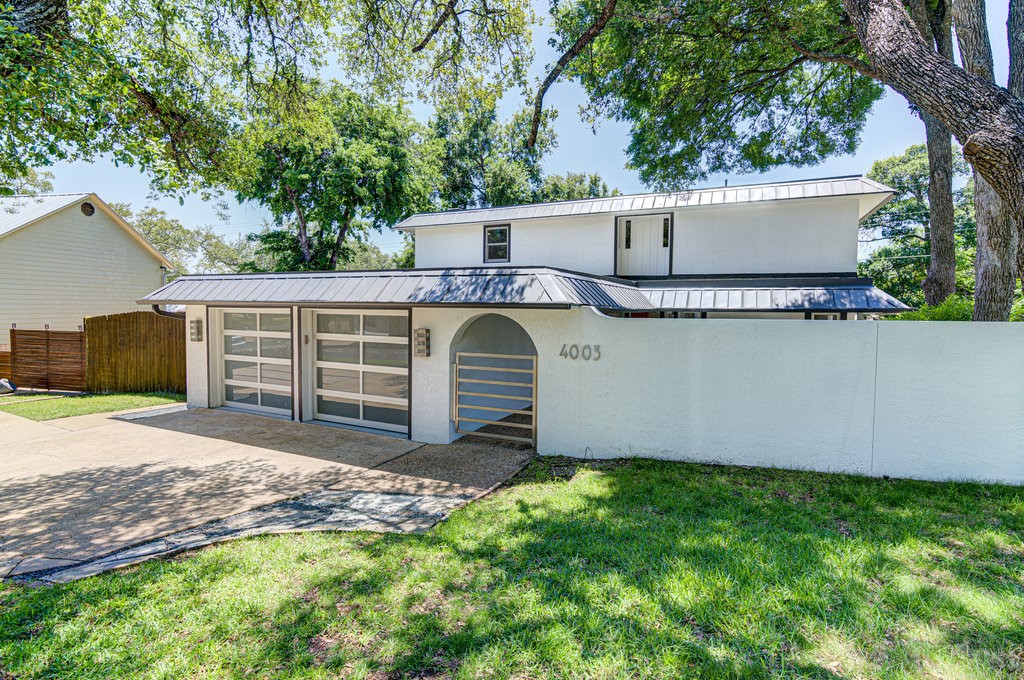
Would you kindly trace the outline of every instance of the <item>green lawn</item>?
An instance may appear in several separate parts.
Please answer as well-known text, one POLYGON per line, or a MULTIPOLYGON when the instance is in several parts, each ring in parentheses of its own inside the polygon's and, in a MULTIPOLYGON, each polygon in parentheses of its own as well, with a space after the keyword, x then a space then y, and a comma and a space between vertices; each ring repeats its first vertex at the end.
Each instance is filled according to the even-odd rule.
POLYGON ((96 413, 111 412, 143 407, 161 405, 184 401, 184 395, 161 392, 149 393, 105 394, 57 397, 41 394, 0 395, 0 411, 39 421, 96 413))
POLYGON ((16 678, 341 677, 618 678, 623 677, 1020 678, 1024 671, 1024 489, 997 486, 912 483, 816 474, 643 461, 581 467, 569 482, 554 475, 573 463, 549 459, 533 463, 513 485, 454 514, 451 519, 425 535, 315 534, 252 538, 60 587, 32 589, 8 585, 0 595, 0 669, 16 678))

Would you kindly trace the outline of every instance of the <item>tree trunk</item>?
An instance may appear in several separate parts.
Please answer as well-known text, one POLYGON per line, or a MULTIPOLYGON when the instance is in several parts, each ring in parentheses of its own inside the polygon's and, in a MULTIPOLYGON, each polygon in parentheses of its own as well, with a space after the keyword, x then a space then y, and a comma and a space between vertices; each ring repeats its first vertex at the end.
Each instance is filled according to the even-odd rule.
MULTIPOLYGON (((975 215, 977 230, 976 278, 974 320, 985 321, 1006 321, 1013 303, 1016 274, 1016 229, 1010 208, 984 179, 975 175, 975 215)), ((994 83, 994 68, 991 46, 987 26, 984 0, 954 0, 953 13, 962 63, 968 72, 994 83)))
MULTIPOLYGON (((930 254, 927 273, 923 286, 927 305, 938 305, 956 290, 956 260, 954 224, 952 137, 948 129, 932 115, 922 111, 921 116, 925 125, 929 167, 929 221, 928 238, 930 254)), ((946 59, 953 61, 953 48, 949 13, 945 2, 927 3, 922 0, 911 0, 909 7, 912 18, 922 38, 946 59)))
MULTIPOLYGON (((1010 0, 1007 24, 1007 31, 1010 55, 1008 88, 1011 94, 1020 99, 1024 99, 1024 0, 1010 0)), ((1017 273, 1024 287, 1024 220, 1017 218, 1017 273)))
POLYGON ((338 259, 342 249, 353 219, 350 209, 346 208, 342 216, 342 221, 339 228, 335 242, 330 255, 330 266, 331 270, 337 269, 338 259))
POLYGON ((921 112, 925 123, 929 166, 929 234, 930 256, 927 274, 923 287, 927 305, 938 305, 955 292, 956 280, 956 265, 952 177, 953 163, 951 133, 941 122, 929 114, 921 112))
POLYGON ((1024 214, 1024 102, 991 82, 967 72, 939 55, 925 43, 912 23, 900 0, 842 0, 871 63, 861 70, 895 89, 926 112, 943 122, 963 146, 965 158, 971 163, 978 175, 986 180, 1000 197, 1009 204, 1014 214, 1024 214))

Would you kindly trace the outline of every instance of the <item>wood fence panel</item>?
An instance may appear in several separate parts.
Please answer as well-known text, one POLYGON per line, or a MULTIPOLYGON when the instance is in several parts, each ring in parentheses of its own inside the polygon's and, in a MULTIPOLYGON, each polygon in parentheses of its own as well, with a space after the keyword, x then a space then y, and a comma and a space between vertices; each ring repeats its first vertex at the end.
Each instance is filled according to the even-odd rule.
POLYGON ((11 352, 9 346, 0 346, 0 378, 12 378, 11 367, 11 352))
POLYGON ((84 391, 86 387, 85 344, 84 333, 79 331, 46 331, 11 329, 11 378, 16 385, 25 388, 67 391, 84 391))
POLYGON ((90 317, 85 320, 87 387, 90 392, 169 391, 184 393, 186 388, 185 377, 185 320, 157 315, 149 310, 105 316, 90 317))

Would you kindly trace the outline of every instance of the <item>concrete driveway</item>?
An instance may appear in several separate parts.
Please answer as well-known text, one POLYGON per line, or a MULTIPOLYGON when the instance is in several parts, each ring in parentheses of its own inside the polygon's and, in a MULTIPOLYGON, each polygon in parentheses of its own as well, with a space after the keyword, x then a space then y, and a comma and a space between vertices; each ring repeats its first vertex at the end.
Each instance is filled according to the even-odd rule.
MULTIPOLYGON (((453 508, 477 497, 521 468, 529 454, 514 449, 476 444, 423 446, 408 440, 325 426, 304 424, 222 410, 157 411, 117 415, 101 414, 36 423, 0 411, 0 578, 86 564, 171 534, 203 526, 240 526, 246 535, 301 528, 362 528, 400 531, 425 529, 453 508), (295 498, 310 499, 303 514, 296 511, 295 498), (261 525, 250 518, 261 515, 271 519, 261 525)), ((208 528, 203 536, 227 535, 208 528)))

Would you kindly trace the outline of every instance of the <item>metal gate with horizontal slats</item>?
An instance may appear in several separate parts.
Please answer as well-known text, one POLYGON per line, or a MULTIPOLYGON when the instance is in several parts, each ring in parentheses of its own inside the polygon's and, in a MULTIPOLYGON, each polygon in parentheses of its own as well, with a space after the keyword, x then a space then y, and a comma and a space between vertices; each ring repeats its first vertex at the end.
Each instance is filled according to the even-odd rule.
POLYGON ((537 384, 536 355, 521 355, 469 352, 457 352, 453 371, 455 387, 452 400, 452 413, 457 433, 536 445, 537 425, 537 407, 536 400, 537 384))

